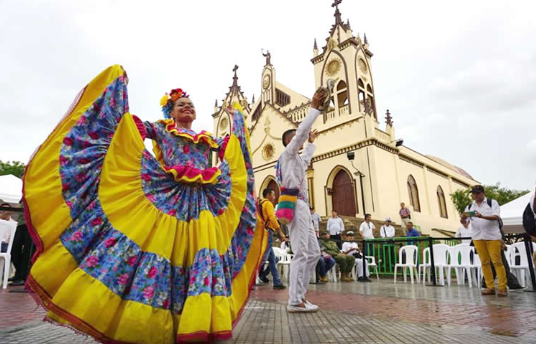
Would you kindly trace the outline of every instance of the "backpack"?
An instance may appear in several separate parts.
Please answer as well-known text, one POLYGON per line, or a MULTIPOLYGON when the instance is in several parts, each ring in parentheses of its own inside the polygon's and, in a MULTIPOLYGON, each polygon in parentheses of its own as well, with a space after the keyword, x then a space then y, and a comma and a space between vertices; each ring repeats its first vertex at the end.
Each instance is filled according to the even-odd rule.
POLYGON ((529 235, 534 236, 536 235, 536 220, 534 217, 534 213, 532 209, 530 202, 526 207, 523 214, 522 220, 523 226, 525 230, 529 235))
MULTIPOLYGON (((498 220, 497 220, 499 224, 499 228, 500 228, 502 234, 503 223, 502 218, 499 216, 498 220)), ((489 207, 492 208, 492 199, 488 198, 486 200, 489 207)), ((472 206, 472 202, 470 205, 469 203, 468 210, 470 211, 472 206)))

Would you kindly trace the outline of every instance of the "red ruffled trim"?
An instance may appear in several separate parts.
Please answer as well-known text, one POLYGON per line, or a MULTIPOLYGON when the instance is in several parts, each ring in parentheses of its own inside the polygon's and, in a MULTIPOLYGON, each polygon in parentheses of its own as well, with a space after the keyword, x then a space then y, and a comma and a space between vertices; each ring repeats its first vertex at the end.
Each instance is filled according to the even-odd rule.
POLYGON ((202 184, 214 183, 221 174, 221 170, 217 167, 213 167, 206 169, 200 169, 193 167, 181 165, 177 165, 170 167, 164 167, 165 171, 174 175, 176 181, 197 182, 204 183, 202 184))
POLYGON ((147 136, 147 132, 144 124, 143 121, 136 116, 134 115, 132 115, 132 117, 140 134, 141 135, 143 140, 145 140, 147 136))
POLYGON ((194 143, 198 143, 202 141, 206 143, 213 148, 219 148, 218 144, 212 139, 212 134, 203 130, 199 134, 193 135, 187 132, 181 128, 177 128, 173 119, 167 119, 165 120, 160 120, 156 122, 160 123, 164 123, 166 131, 175 135, 189 139, 194 143))
POLYGON ((221 143, 221 148, 219 149, 218 154, 220 161, 224 161, 223 160, 225 153, 230 137, 228 134, 223 140, 222 145, 221 143))

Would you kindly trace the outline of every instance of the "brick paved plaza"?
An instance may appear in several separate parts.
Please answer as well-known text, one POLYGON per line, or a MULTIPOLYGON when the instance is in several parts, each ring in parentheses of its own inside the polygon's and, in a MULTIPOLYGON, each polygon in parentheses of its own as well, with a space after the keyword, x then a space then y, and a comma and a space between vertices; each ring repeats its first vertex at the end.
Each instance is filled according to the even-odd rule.
MULTIPOLYGON (((312 314, 287 314, 285 308, 287 291, 275 291, 267 286, 256 287, 241 320, 234 331, 234 339, 228 343, 489 343, 514 343, 519 344, 536 342, 536 294, 520 291, 513 291, 508 298, 481 297, 478 289, 465 286, 439 287, 430 287, 400 283, 396 285, 389 279, 371 283, 336 283, 310 286, 309 299, 322 307, 320 312, 312 314)), ((68 329, 57 327, 41 321, 44 315, 42 308, 37 308, 29 294, 9 293, 9 289, 0 291, 0 343, 95 343, 91 339, 75 334, 68 329)))

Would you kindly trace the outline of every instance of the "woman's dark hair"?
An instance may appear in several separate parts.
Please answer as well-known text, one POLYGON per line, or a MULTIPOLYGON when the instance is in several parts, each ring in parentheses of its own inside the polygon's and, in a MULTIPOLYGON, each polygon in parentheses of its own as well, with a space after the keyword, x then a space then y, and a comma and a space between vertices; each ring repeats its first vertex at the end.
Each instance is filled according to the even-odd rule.
POLYGON ((291 134, 296 132, 296 129, 290 129, 286 131, 285 131, 282 136, 282 141, 284 146, 286 147, 288 145, 287 140, 288 138, 291 134))

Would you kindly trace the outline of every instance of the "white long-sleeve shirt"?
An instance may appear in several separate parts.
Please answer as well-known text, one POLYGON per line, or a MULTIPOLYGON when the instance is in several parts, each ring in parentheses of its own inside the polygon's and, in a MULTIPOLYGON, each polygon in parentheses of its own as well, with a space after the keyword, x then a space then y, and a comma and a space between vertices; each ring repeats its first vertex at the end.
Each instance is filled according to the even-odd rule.
POLYGON ((344 223, 342 219, 338 217, 333 218, 332 216, 328 221, 327 224, 327 230, 329 231, 330 235, 338 235, 342 232, 344 231, 344 223))
POLYGON ((297 129, 296 134, 286 147, 279 160, 281 172, 281 187, 289 189, 298 189, 301 196, 308 201, 308 188, 306 176, 306 171, 309 165, 316 147, 312 144, 308 143, 301 154, 299 154, 300 149, 307 141, 313 124, 321 112, 312 107, 305 118, 300 124, 297 129))

